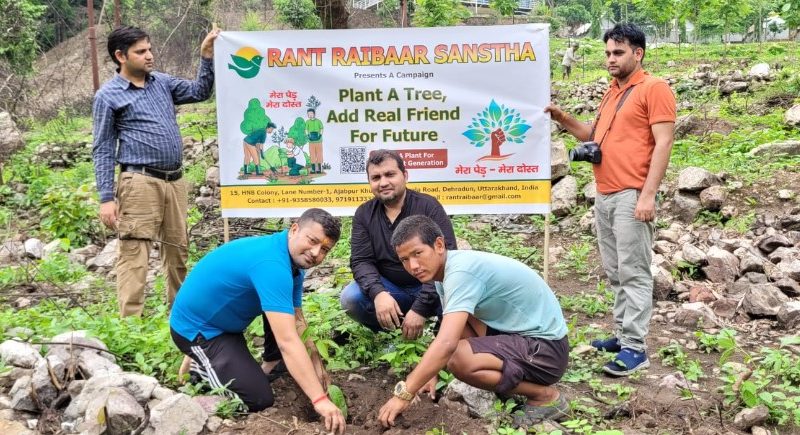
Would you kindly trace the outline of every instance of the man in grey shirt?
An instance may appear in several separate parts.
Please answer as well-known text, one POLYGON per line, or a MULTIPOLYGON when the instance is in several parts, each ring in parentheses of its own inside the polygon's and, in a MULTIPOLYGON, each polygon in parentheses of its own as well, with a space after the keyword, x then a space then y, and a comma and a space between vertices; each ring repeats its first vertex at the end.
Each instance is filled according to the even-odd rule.
POLYGON ((200 49, 202 58, 196 80, 185 80, 155 71, 149 36, 142 29, 126 26, 115 30, 108 35, 108 53, 117 66, 117 74, 96 92, 93 107, 94 141, 93 154, 96 178, 100 199, 100 218, 104 225, 118 231, 120 241, 116 269, 120 316, 142 315, 149 253, 153 240, 161 241, 162 267, 167 279, 167 301, 170 306, 186 274, 187 248, 188 241, 186 224, 188 200, 187 189, 182 177, 182 142, 175 114, 175 105, 204 101, 210 97, 214 81, 213 62, 213 42, 220 33, 216 27, 204 38, 200 49), (114 172, 117 162, 120 166, 119 182, 114 191, 114 172))

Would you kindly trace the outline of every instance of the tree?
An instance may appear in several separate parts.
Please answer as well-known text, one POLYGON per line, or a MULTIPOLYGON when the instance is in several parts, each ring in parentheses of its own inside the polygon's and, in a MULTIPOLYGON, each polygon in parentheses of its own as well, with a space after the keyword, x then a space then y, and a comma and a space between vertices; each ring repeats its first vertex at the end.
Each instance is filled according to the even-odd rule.
POLYGON ((8 64, 12 71, 19 73, 26 73, 31 71, 39 47, 37 43, 37 33, 40 25, 39 18, 44 12, 46 7, 37 5, 29 0, 0 0, 0 10, 4 11, 0 16, 0 60, 8 64))
POLYGON ((777 10, 782 18, 785 22, 786 28, 790 30, 790 40, 794 40, 800 30, 800 0, 778 0, 777 10))
POLYGON ((491 0, 489 4, 490 8, 496 11, 503 17, 512 17, 512 24, 514 21, 514 17, 516 9, 518 6, 517 0, 491 0))
POLYGON ((571 4, 563 5, 555 7, 555 15, 563 19, 565 23, 568 27, 574 27, 590 21, 591 17, 586 7, 578 3, 571 4))
POLYGON ((240 130, 244 135, 249 135, 257 131, 266 129, 267 125, 271 120, 266 114, 264 107, 261 104, 258 98, 253 98, 249 100, 248 105, 243 114, 243 120, 240 124, 240 130))
POLYGON ((450 26, 460 23, 471 15, 468 9, 462 5, 460 1, 456 0, 416 0, 416 4, 413 19, 413 26, 424 27, 450 26))
POLYGON ((274 0, 274 7, 277 12, 277 19, 281 22, 287 24, 296 29, 318 29, 323 26, 319 17, 316 13, 316 6, 313 0, 274 0))

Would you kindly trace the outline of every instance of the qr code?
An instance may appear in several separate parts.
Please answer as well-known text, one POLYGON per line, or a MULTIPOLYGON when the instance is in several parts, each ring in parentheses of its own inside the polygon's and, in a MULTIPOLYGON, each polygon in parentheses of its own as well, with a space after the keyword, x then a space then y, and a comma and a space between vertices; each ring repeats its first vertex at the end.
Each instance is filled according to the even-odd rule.
POLYGON ((366 173, 366 147, 342 147, 340 150, 341 174, 362 174, 366 173))

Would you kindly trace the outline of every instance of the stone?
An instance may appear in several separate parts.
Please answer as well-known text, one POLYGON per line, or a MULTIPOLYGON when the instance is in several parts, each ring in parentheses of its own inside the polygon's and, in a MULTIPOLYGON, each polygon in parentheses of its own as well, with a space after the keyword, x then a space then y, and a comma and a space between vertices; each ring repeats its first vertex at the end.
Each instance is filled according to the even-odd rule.
POLYGON ((796 104, 786 111, 784 117, 784 121, 787 125, 792 126, 800 126, 800 104, 796 104))
POLYGON ((175 391, 165 387, 159 385, 154 388, 151 398, 159 400, 163 400, 162 401, 171 396, 177 394, 175 391))
POLYGON ((212 188, 218 187, 220 183, 220 171, 218 166, 210 166, 206 171, 205 177, 205 181, 206 185, 212 188))
POLYGON ((57 239, 50 242, 44 245, 42 258, 47 258, 57 253, 64 253, 63 248, 62 241, 57 239))
POLYGON ((15 382, 10 391, 9 394, 11 398, 10 408, 18 411, 37 412, 35 413, 42 412, 30 396, 32 376, 24 376, 15 382))
POLYGON ((762 427, 758 426, 753 426, 751 429, 751 434, 754 435, 771 435, 770 431, 762 427))
POLYGON ((117 253, 119 240, 115 238, 109 241, 99 254, 87 262, 87 268, 92 271, 96 270, 99 268, 111 268, 115 265, 117 258, 117 253))
POLYGON ((782 277, 789 278, 795 281, 800 282, 800 259, 796 259, 791 261, 783 261, 777 264, 775 268, 778 272, 778 276, 782 277))
POLYGON ((742 430, 748 430, 754 426, 759 426, 766 422, 769 415, 769 409, 764 405, 759 405, 753 408, 746 408, 739 412, 734 418, 734 425, 742 430))
POLYGON ((445 389, 444 396, 453 401, 459 401, 465 403, 468 407, 470 414, 476 417, 482 417, 493 411, 493 404, 496 397, 494 393, 489 391, 480 389, 469 385, 457 379, 451 382, 445 389))
POLYGON ((697 285, 690 288, 690 292, 689 302, 696 302, 711 303, 717 299, 712 290, 703 285, 697 285))
POLYGON ((23 243, 18 241, 5 241, 0 247, 0 266, 12 264, 21 260, 25 255, 25 248, 23 243))
POLYGON ((55 378, 59 380, 65 380, 66 366, 63 360, 56 356, 49 356, 38 361, 34 369, 31 379, 31 387, 35 390, 36 394, 44 407, 49 407, 52 401, 56 398, 58 391, 52 382, 51 371, 55 378))
POLYGON ((776 316, 782 305, 790 299, 775 286, 770 284, 752 284, 749 291, 745 294, 742 302, 742 306, 745 312, 752 315, 761 316, 776 316))
POLYGON ((44 254, 44 243, 40 239, 32 238, 25 241, 24 244, 25 255, 30 258, 37 259, 41 259, 44 254))
POLYGON ((800 301, 788 301, 781 306, 777 314, 778 323, 783 329, 790 330, 796 330, 799 325, 800 327, 800 301))
POLYGON ((723 207, 725 202, 727 199, 727 192, 724 187, 718 185, 707 188, 700 192, 700 200, 701 204, 706 210, 715 211, 719 211, 723 207))
POLYGON ((37 433, 27 428, 26 425, 18 421, 16 421, 0 418, 0 434, 15 435, 33 435, 37 433))
POLYGON ((747 76, 752 79, 765 79, 769 78, 770 72, 770 65, 767 63, 759 63, 752 66, 747 76))
POLYGON ((209 433, 214 433, 219 429, 222 424, 223 420, 221 418, 214 415, 211 415, 208 419, 205 426, 209 433))
POLYGON ((787 278, 782 278, 773 283, 775 286, 779 288, 782 292, 788 296, 793 297, 800 297, 800 283, 791 279, 787 278))
POLYGON ((21 309, 27 308, 31 306, 32 302, 30 298, 24 297, 20 297, 16 299, 15 298, 14 304, 13 304, 16 308, 21 309))
MULTIPOLYGON (((21 133, 9 112, 2 110, 4 111, 0 111, 0 163, 3 162, 15 152, 24 146, 24 141, 21 133)), ((5 433, 1 429, 0 433, 5 433)))
POLYGON ((794 192, 788 189, 780 189, 777 194, 778 199, 785 201, 791 200, 795 196, 794 192))
POLYGON ((551 194, 551 211, 555 216, 562 217, 568 215, 573 208, 577 205, 577 181, 574 177, 567 175, 552 187, 551 194))
POLYGON ((653 298, 658 301, 667 300, 672 292, 674 287, 674 278, 670 272, 662 267, 658 266, 651 266, 651 272, 653 276, 654 283, 653 290, 653 298))
POLYGON ((596 235, 596 221, 594 215, 594 207, 591 207, 581 218, 578 225, 582 231, 586 231, 596 235))
POLYGON ((177 435, 181 434, 188 435, 192 435, 200 433, 205 425, 209 415, 204 411, 202 407, 185 394, 179 393, 167 398, 151 409, 150 418, 150 426, 153 430, 152 433, 160 435, 177 435))
POLYGON ((7 364, 23 368, 32 368, 43 358, 36 349, 30 344, 13 340, 5 340, 0 346, 0 357, 7 364))
POLYGON ((688 223, 692 223, 702 209, 702 206, 698 195, 687 193, 677 192, 673 198, 672 205, 672 210, 675 215, 681 222, 688 223))
POLYGON ((785 236, 781 234, 775 234, 764 238, 758 241, 757 245, 758 249, 765 253, 765 254, 769 254, 781 247, 791 247, 792 245, 791 241, 785 236))
POLYGON ((690 387, 690 386, 683 373, 679 371, 665 376, 659 381, 658 388, 667 388, 672 389, 681 388, 686 389, 690 387))
MULTIPOLYGON (((105 390, 90 400, 87 406, 84 417, 85 422, 101 430, 105 429, 98 423, 98 416, 105 412, 105 428, 106 432, 116 434, 130 433, 138 427, 144 419, 145 415, 144 409, 130 393, 124 389, 119 387, 112 387, 105 390)), ((92 432, 94 428, 89 429, 84 427, 85 430, 92 432)))
POLYGON ((568 158, 568 155, 564 141, 560 139, 555 139, 551 141, 551 180, 555 181, 560 179, 569 174, 570 168, 570 162, 568 158))
POLYGON ((787 155, 789 156, 800 155, 800 140, 786 140, 784 141, 777 141, 764 144, 752 149, 749 153, 750 156, 770 156, 787 155))
POLYGON ((681 251, 683 260, 696 265, 702 265, 707 262, 706 253, 699 248, 691 244, 687 243, 683 245, 681 251))
POLYGON ((216 395, 201 395, 192 397, 192 400, 199 405, 207 414, 211 415, 215 414, 218 404, 226 399, 222 396, 216 395))
POLYGON ((723 83, 720 87, 720 93, 723 97, 737 92, 743 92, 748 90, 750 86, 749 82, 735 81, 729 81, 723 83))
POLYGON ((582 192, 584 197, 589 204, 594 204, 597 192, 596 189, 596 181, 591 181, 585 185, 582 192))
POLYGON ((17 380, 21 378, 26 376, 30 377, 34 371, 32 369, 28 369, 17 367, 11 367, 10 370, 0 373, 0 392, 11 388, 17 380))
MULTIPOLYGON (((676 250, 677 246, 676 244, 665 240, 658 240, 654 242, 653 249, 657 254, 669 255, 676 250)), ((703 256, 704 258, 704 253, 703 256)))
POLYGON ((80 394, 71 402, 64 412, 64 420, 74 420, 84 415, 87 406, 91 398, 99 394, 104 390, 115 387, 125 388, 137 401, 143 403, 149 400, 158 382, 155 378, 141 374, 124 372, 105 375, 94 376, 86 382, 80 394))
POLYGON ((717 176, 703 168, 697 167, 687 167, 680 172, 677 184, 678 190, 682 192, 692 192, 696 193, 715 185, 719 185, 720 181, 717 176))
POLYGON ((764 273, 764 265, 765 261, 759 256, 755 254, 748 249, 744 248, 738 248, 734 253, 739 259, 739 274, 743 275, 747 273, 764 273))
POLYGON ((679 308, 675 314, 674 321, 675 325, 690 327, 690 328, 701 327, 712 327, 717 325, 716 317, 711 309, 702 302, 696 302, 692 303, 685 303, 679 308))
POLYGON ((738 275, 739 269, 739 260, 734 254, 714 246, 709 249, 706 255, 708 265, 702 268, 703 271, 708 279, 713 282, 718 283, 733 282, 738 275))
POLYGON ((67 390, 71 398, 76 398, 81 392, 87 380, 79 379, 78 380, 74 380, 69 383, 67 387, 67 390))
POLYGON ((75 331, 70 331, 59 334, 51 338, 49 347, 47 355, 58 355, 62 360, 67 361, 73 356, 79 356, 85 353, 93 353, 98 355, 110 362, 114 363, 116 359, 112 354, 91 348, 92 347, 108 350, 107 346, 100 340, 89 335, 88 331, 84 330, 79 330, 75 331))
POLYGON ((734 317, 739 304, 738 300, 730 298, 722 298, 715 301, 711 302, 710 307, 714 313, 718 318, 730 319, 734 317))
POLYGON ((104 376, 122 373, 123 371, 120 366, 95 352, 85 352, 80 352, 78 359, 78 366, 87 377, 104 376))

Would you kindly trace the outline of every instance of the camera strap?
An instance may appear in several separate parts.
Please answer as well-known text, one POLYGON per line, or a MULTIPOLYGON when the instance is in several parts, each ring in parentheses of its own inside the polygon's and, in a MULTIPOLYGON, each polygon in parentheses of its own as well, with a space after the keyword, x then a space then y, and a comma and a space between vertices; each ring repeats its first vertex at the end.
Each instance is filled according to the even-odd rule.
MULTIPOLYGON (((614 113, 608 127, 604 133, 600 141, 597 142, 598 146, 600 146, 610 130, 616 116, 618 112, 623 105, 625 101, 636 85, 630 85, 624 92, 617 105, 614 113)), ((600 107, 598 110, 598 114, 594 123, 592 127, 591 133, 589 137, 589 141, 594 141, 594 137, 597 124, 600 118, 601 113, 606 101, 602 101, 600 107)))

